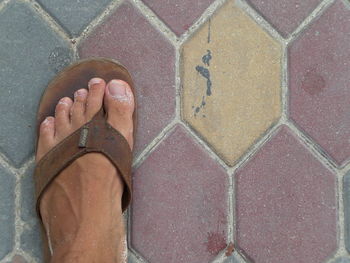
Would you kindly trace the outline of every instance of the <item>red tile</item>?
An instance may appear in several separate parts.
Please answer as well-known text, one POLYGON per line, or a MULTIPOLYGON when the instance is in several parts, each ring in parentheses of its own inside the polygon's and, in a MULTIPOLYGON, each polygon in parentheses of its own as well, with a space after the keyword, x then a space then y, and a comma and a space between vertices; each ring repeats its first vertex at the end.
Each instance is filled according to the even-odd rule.
POLYGON ((200 0, 202 1, 194 0, 143 0, 143 2, 151 8, 160 18, 166 24, 179 36, 192 26, 192 25, 202 14, 209 6, 215 0, 200 0))
POLYGON ((294 31, 301 23, 317 6, 323 0, 269 0, 271 1, 263 0, 248 0, 255 9, 264 17, 269 21, 271 25, 285 37, 294 31))
POLYGON ((340 0, 334 4, 297 39, 292 44, 289 50, 290 108, 290 114, 292 119, 310 136, 339 164, 344 164, 350 158, 350 109, 349 105, 350 97, 349 89, 350 85, 350 51, 349 47, 350 39, 350 9, 340 0))
POLYGON ((228 183, 226 174, 222 167, 212 159, 208 155, 181 127, 176 127, 164 141, 152 152, 141 166, 136 171, 134 175, 134 198, 131 213, 131 245, 137 251, 150 263, 166 263, 175 262, 200 263, 209 262, 214 259, 217 254, 226 247, 227 225, 227 189, 228 183))
POLYGON ((335 175, 320 163, 291 132, 287 127, 282 127, 253 157, 246 165, 239 169, 235 175, 236 179, 236 224, 237 230, 236 237, 239 248, 255 262, 264 263, 296 263, 321 263, 336 250, 337 244, 336 221, 337 207, 335 197, 335 175))
POLYGON ((81 57, 100 56, 116 59, 126 66, 133 75, 135 83, 138 102, 138 121, 137 138, 134 152, 139 153, 166 125, 174 117, 175 105, 175 52, 174 48, 171 44, 160 32, 153 28, 145 18, 128 2, 124 2, 111 16, 91 34, 82 44, 79 48, 81 57))

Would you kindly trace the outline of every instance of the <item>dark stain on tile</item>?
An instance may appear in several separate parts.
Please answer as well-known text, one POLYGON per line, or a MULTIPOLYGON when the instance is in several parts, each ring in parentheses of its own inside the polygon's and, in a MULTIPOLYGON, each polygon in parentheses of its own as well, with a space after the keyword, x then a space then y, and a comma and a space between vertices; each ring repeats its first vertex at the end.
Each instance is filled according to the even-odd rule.
MULTIPOLYGON (((196 107, 194 106, 191 107, 194 109, 194 114, 195 118, 197 115, 204 106, 206 105, 205 98, 212 95, 212 83, 211 81, 209 68, 210 64, 210 60, 212 59, 212 55, 210 50, 207 50, 207 53, 202 56, 202 61, 208 68, 204 66, 198 65, 195 68, 198 73, 207 80, 206 91, 205 95, 203 96, 202 97, 202 101, 200 105, 196 107)), ((206 117, 203 113, 202 117, 206 117)))
POLYGON ((302 81, 301 88, 311 95, 315 95, 318 94, 323 91, 326 87, 326 82, 324 78, 318 73, 317 74, 316 70, 313 69, 309 71, 308 70, 304 77, 302 81))
POLYGON ((198 71, 201 75, 202 76, 207 79, 207 86, 206 95, 209 96, 212 94, 211 88, 212 86, 212 82, 211 82, 209 69, 206 68, 202 66, 198 65, 196 67, 197 73, 198 71))
POLYGON ((228 257, 232 255, 235 249, 234 246, 235 245, 231 242, 230 242, 226 249, 226 251, 225 255, 228 257))
POLYGON ((215 255, 226 247, 226 244, 225 239, 223 235, 218 233, 209 232, 207 236, 207 240, 206 244, 207 250, 210 254, 215 255))
POLYGON ((202 58, 202 62, 208 66, 210 66, 210 60, 212 59, 211 52, 210 50, 207 50, 207 54, 205 54, 202 58))

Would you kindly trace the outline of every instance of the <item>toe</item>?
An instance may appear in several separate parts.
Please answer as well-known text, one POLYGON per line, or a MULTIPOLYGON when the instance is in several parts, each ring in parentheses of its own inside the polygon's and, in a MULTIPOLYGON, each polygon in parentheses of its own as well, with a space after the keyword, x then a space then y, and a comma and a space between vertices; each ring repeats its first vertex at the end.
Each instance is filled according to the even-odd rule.
POLYGON ((89 93, 87 97, 86 110, 86 118, 89 120, 101 109, 103 102, 104 93, 106 84, 104 80, 100 78, 94 78, 89 81, 88 85, 89 89, 89 93))
POLYGON ((41 122, 39 134, 38 145, 36 156, 36 161, 39 161, 52 147, 55 143, 55 118, 53 117, 47 117, 42 123, 41 122))
MULTIPOLYGON (((72 100, 67 97, 65 97, 60 100, 56 106, 55 113, 55 122, 56 136, 62 133, 66 133, 70 128, 70 110, 73 104, 72 100)), ((62 135, 65 136, 65 134, 62 135)))
POLYGON ((133 119, 132 119, 134 108, 134 98, 133 93, 129 85, 125 82, 121 80, 111 80, 108 84, 105 90, 105 104, 107 112, 108 118, 108 122, 124 136, 127 140, 131 148, 133 147, 133 119))
POLYGON ((78 128, 85 123, 85 112, 86 102, 88 94, 88 91, 85 89, 80 89, 75 92, 74 97, 74 101, 70 111, 71 119, 71 123, 73 127, 78 128))

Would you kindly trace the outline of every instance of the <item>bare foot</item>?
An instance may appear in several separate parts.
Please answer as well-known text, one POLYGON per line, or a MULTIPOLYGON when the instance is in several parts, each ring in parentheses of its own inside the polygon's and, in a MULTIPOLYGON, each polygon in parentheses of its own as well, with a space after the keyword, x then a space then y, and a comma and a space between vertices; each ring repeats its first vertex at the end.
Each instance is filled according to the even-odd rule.
MULTIPOLYGON (((63 171, 51 184, 41 200, 40 209, 45 228, 48 235, 52 257, 51 262, 126 262, 126 248, 125 233, 122 216, 121 199, 123 191, 123 183, 116 169, 106 157, 98 153, 90 153, 79 158, 63 171)), ((134 101, 133 94, 128 84, 120 80, 113 80, 106 84, 101 78, 92 78, 87 85, 88 90, 84 89, 79 90, 75 93, 74 101, 67 97, 61 99, 56 107, 55 117, 47 117, 40 126, 40 133, 36 158, 37 162, 50 150, 61 141, 88 121, 99 111, 103 104, 107 112, 107 121, 126 138, 131 148, 133 147, 133 124, 132 117, 134 109, 134 101)))

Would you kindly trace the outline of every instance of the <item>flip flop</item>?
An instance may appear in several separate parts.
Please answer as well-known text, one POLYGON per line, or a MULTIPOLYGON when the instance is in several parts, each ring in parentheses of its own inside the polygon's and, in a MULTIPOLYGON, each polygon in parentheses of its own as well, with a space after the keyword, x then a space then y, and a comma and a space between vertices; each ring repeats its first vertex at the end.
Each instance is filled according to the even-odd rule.
MULTIPOLYGON (((123 212, 128 208, 132 198, 132 182, 131 177, 132 151, 128 143, 124 137, 107 122, 104 107, 89 121, 62 141, 52 149, 37 163, 34 173, 36 200, 36 210, 41 222, 44 245, 44 261, 48 263, 51 257, 51 253, 47 236, 40 212, 40 201, 45 192, 56 177, 67 167, 74 161, 85 154, 93 152, 97 152, 105 155, 117 169, 119 174, 122 178, 125 186, 122 198, 122 208, 123 212)), ((113 79, 119 79, 127 82, 135 95, 133 82, 131 76, 125 67, 116 61, 104 58, 92 58, 79 61, 61 71, 50 83, 42 96, 37 114, 37 142, 39 137, 39 127, 43 120, 48 116, 54 116, 55 106, 62 97, 68 97, 73 98, 74 92, 79 89, 86 88, 90 79, 97 77, 104 79, 107 83, 113 79)), ((135 102, 135 110, 133 114, 134 136, 135 137, 137 120, 136 107, 136 100, 135 102)))

